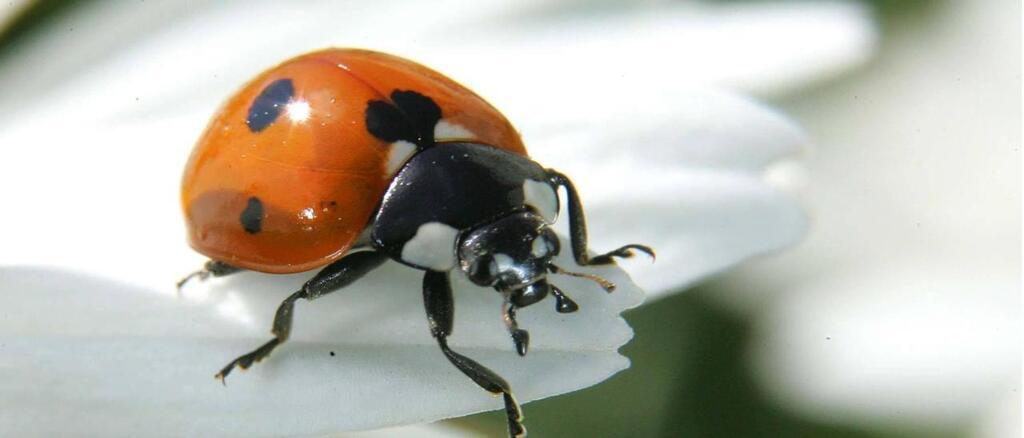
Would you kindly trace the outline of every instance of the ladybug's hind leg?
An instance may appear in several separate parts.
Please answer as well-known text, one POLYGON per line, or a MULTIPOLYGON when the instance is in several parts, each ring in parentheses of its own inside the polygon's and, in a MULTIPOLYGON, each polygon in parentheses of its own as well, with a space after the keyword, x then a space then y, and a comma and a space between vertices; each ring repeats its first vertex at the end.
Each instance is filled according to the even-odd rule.
POLYGON ((553 184, 564 187, 567 193, 570 235, 573 255, 577 263, 582 266, 591 265, 600 265, 612 263, 614 257, 627 258, 633 256, 633 250, 637 250, 654 257, 654 251, 646 245, 636 244, 625 245, 607 253, 591 257, 587 253, 587 235, 585 218, 580 198, 570 179, 564 175, 554 170, 548 169, 547 174, 553 184))
POLYGON ((191 273, 176 283, 176 287, 180 291, 183 286, 189 281, 194 278, 197 278, 201 281, 205 280, 210 277, 221 277, 242 271, 242 269, 217 260, 208 260, 201 269, 191 273))
POLYGON ((526 430, 522 423, 523 415, 520 407, 516 401, 507 382, 495 373, 477 362, 450 349, 447 344, 447 337, 451 334, 453 325, 454 305, 448 272, 427 271, 423 280, 424 303, 431 332, 437 341, 442 351, 450 362, 482 388, 496 395, 502 395, 504 401, 510 437, 521 437, 526 435, 526 430))
POLYGON ((374 251, 360 251, 348 255, 324 268, 312 279, 306 282, 301 289, 288 297, 281 303, 276 312, 271 332, 275 337, 255 350, 237 358, 222 369, 215 377, 223 381, 236 366, 245 369, 269 355, 276 347, 288 339, 292 325, 294 306, 295 301, 301 298, 311 300, 349 285, 377 267, 387 260, 387 255, 374 251))

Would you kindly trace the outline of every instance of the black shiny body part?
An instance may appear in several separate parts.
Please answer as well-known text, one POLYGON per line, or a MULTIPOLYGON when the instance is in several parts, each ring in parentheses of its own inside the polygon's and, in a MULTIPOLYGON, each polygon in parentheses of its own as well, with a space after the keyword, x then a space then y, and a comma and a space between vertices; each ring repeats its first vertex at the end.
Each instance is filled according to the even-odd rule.
POLYGON ((520 407, 513 395, 509 383, 492 371, 477 362, 450 349, 447 343, 447 338, 452 332, 454 316, 454 305, 448 273, 427 271, 423 279, 423 292, 425 308, 431 333, 435 338, 447 359, 480 387, 503 398, 508 424, 509 436, 514 437, 526 436, 526 430, 522 423, 523 415, 520 407))
POLYGON ((557 237, 540 217, 530 212, 521 212, 508 215, 485 225, 464 233, 459 241, 458 256, 460 263, 468 266, 467 273, 471 281, 481 286, 489 286, 501 290, 522 290, 522 294, 510 297, 517 306, 523 307, 543 299, 546 295, 543 281, 551 258, 558 253, 557 237), (533 253, 533 244, 538 238, 545 252, 539 255, 533 253), (500 272, 492 272, 490 268, 497 268, 501 264, 500 272))
POLYGON ((372 225, 371 238, 374 246, 398 261, 417 267, 401 259, 402 246, 412 239, 421 225, 437 221, 459 231, 465 231, 515 212, 530 210, 525 201, 523 186, 527 179, 550 184, 545 168, 526 158, 491 146, 469 143, 441 143, 415 154, 394 177, 384 197, 372 225))

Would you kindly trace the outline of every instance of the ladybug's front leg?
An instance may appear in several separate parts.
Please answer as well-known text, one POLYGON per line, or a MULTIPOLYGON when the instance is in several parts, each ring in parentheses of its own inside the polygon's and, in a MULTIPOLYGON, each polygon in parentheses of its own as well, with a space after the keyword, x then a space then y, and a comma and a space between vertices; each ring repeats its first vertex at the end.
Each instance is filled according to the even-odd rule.
POLYGON ((452 333, 454 308, 451 286, 448 273, 444 272, 427 271, 423 280, 424 303, 431 332, 437 341, 442 351, 450 362, 482 388, 494 394, 503 395, 510 437, 521 437, 527 434, 522 422, 523 416, 520 407, 516 401, 507 382, 495 373, 477 362, 450 349, 447 344, 447 337, 452 333))
POLYGON ((257 349, 234 360, 222 369, 215 377, 223 382, 227 375, 237 366, 244 370, 269 355, 274 348, 287 340, 292 326, 294 305, 295 301, 301 298, 311 300, 349 285, 380 265, 387 260, 387 255, 374 251, 362 251, 350 254, 324 268, 312 279, 306 282, 300 290, 287 297, 280 305, 276 312, 271 332, 275 337, 257 349))
MULTIPOLYGON (((502 306, 503 319, 507 329, 513 341, 517 353, 521 356, 525 356, 528 351, 530 337, 528 331, 520 328, 516 319, 516 307, 507 297, 502 306)), ((556 311, 560 313, 571 313, 578 310, 578 304, 569 297, 561 290, 553 285, 549 285, 551 295, 555 297, 556 311)), ((582 274, 570 273, 560 270, 556 272, 572 275, 584 275, 582 274)), ((607 280, 600 280, 607 282, 607 280)))
POLYGON ((613 257, 627 258, 633 255, 632 250, 638 250, 654 257, 654 252, 650 247, 638 244, 625 245, 607 253, 591 257, 587 253, 587 236, 586 223, 582 206, 578 193, 568 177, 552 169, 548 169, 547 173, 553 185, 565 187, 568 199, 569 229, 573 255, 577 263, 582 266, 608 264, 613 262, 613 257))

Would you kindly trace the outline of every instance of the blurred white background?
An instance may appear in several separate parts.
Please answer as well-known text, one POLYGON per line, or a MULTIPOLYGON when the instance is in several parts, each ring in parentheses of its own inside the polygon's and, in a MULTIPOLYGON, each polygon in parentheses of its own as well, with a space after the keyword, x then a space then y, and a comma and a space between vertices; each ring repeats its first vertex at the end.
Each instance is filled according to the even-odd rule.
POLYGON ((920 8, 893 2, 890 9, 906 8, 905 16, 884 16, 878 56, 857 74, 778 101, 809 130, 818 148, 806 158, 802 194, 813 217, 812 232, 795 250, 745 267, 708 287, 732 292, 708 295, 751 318, 758 334, 751 340, 749 357, 760 382, 777 402, 807 415, 882 428, 922 427, 932 433, 956 431, 973 436, 1007 437, 1020 435, 1020 311, 1021 176, 1020 1, 962 1, 958 2, 921 2, 920 8))

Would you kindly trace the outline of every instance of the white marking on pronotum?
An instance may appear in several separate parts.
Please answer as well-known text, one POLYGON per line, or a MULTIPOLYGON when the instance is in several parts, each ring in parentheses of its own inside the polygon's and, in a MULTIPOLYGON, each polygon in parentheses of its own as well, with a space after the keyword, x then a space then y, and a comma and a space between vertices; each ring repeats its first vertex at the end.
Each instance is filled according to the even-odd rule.
POLYGON ((442 119, 435 124, 434 135, 435 139, 471 139, 476 138, 474 134, 466 128, 458 124, 452 123, 442 119))
POLYGON ((389 151, 387 166, 388 175, 394 175, 417 150, 417 146, 410 142, 404 140, 400 140, 391 144, 389 151))
POLYGON ((553 187, 546 183, 529 179, 526 179, 523 184, 524 201, 526 205, 533 207, 549 224, 555 222, 557 218, 559 205, 556 191, 553 187))
POLYGON ((439 222, 429 222, 420 226, 413 238, 404 244, 401 254, 402 260, 415 265, 438 271, 446 271, 455 267, 455 244, 458 231, 452 227, 439 222))
POLYGON ((548 243, 546 241, 543 236, 539 236, 533 240, 531 249, 531 253, 534 257, 539 258, 545 256, 549 251, 548 243))
POLYGON ((508 255, 502 253, 494 254, 494 262, 497 272, 504 272, 512 269, 514 265, 514 261, 512 257, 508 255))

